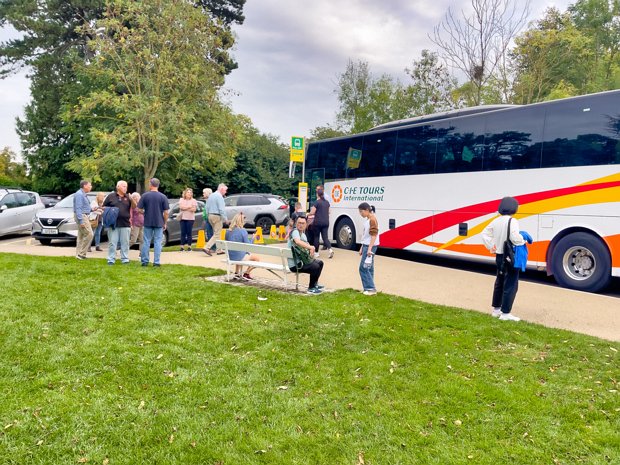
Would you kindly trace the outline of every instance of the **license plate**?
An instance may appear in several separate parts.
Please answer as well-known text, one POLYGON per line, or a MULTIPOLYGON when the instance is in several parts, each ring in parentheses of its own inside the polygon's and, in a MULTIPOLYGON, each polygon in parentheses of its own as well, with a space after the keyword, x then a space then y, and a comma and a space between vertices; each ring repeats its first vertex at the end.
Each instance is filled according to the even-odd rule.
POLYGON ((58 234, 58 230, 57 229, 43 228, 42 230, 42 234, 47 235, 56 235, 58 234))

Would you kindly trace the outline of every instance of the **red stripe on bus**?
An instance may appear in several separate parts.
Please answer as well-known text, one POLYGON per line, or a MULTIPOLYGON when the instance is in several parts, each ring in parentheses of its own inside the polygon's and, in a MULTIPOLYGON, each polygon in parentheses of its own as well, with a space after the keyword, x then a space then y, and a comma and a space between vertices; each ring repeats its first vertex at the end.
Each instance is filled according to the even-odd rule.
MULTIPOLYGON (((418 220, 380 234, 380 242, 383 247, 402 249, 450 226, 492 213, 497 212, 501 198, 491 201, 480 203, 441 213, 418 220)), ((579 193, 620 186, 620 181, 583 185, 515 196, 521 206, 537 201, 579 193)))

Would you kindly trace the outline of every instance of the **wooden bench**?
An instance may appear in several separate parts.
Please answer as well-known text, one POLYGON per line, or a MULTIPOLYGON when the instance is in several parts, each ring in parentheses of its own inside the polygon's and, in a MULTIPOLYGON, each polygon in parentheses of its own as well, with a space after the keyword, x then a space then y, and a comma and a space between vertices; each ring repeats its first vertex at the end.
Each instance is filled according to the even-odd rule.
POLYGON ((288 258, 293 259, 293 254, 290 248, 286 247, 278 247, 219 240, 217 242, 218 247, 225 252, 224 259, 227 264, 227 280, 230 281, 235 272, 233 268, 237 265, 265 269, 283 281, 286 287, 288 285, 288 273, 294 273, 296 277, 295 289, 299 291, 299 272, 290 270, 288 263, 288 258), (267 261, 231 260, 228 251, 236 251, 259 255, 263 257, 274 257, 274 261, 267 261))

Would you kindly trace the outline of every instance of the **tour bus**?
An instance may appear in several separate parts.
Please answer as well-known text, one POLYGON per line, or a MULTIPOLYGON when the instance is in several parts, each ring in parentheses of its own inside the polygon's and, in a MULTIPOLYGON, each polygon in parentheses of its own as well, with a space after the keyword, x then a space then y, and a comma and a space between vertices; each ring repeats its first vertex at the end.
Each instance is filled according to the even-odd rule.
POLYGON ((620 276, 620 89, 601 93, 527 105, 484 106, 387 123, 361 134, 312 142, 307 145, 305 165, 310 194, 314 195, 316 185, 323 184, 331 207, 329 237, 334 238, 340 247, 354 249, 361 238, 362 220, 356 207, 363 201, 375 207, 380 229, 380 247, 492 261, 493 257, 482 244, 480 233, 496 217, 500 198, 513 195, 519 202, 518 218, 521 229, 530 233, 535 242, 529 247, 528 267, 547 271, 561 286, 595 292, 607 286, 613 276, 620 276))

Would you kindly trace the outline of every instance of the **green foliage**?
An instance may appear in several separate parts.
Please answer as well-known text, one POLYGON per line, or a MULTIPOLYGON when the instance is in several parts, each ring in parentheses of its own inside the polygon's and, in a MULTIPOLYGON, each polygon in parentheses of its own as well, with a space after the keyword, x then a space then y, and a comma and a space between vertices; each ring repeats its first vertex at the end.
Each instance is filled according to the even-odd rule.
POLYGON ((218 89, 223 85, 226 67, 223 47, 232 45, 233 40, 229 30, 221 27, 184 0, 142 2, 116 0, 110 3, 103 19, 97 22, 95 28, 83 27, 80 32, 93 38, 89 43, 94 56, 78 68, 78 76, 92 83, 89 93, 80 98, 77 105, 68 108, 65 117, 69 125, 88 122, 94 150, 72 160, 68 166, 83 176, 99 180, 102 173, 117 177, 141 168, 144 185, 166 165, 166 173, 184 173, 207 166, 213 169, 228 171, 234 166, 235 145, 240 137, 240 132, 229 109, 219 101, 218 89), (96 28, 103 33, 95 34, 96 28))
POLYGON ((31 182, 27 175, 27 168, 25 164, 16 162, 16 154, 8 147, 6 147, 0 151, 0 186, 4 186, 19 187, 25 189, 31 187, 31 182))
POLYGON ((4 464, 67 464, 71 463, 148 464, 446 464, 515 465, 581 463, 606 465, 620 462, 618 395, 619 344, 527 323, 505 324, 482 314, 384 295, 369 298, 350 290, 309 297, 210 282, 206 278, 220 272, 199 267, 165 266, 159 269, 130 264, 121 273, 101 260, 79 262, 71 258, 34 257, 0 254, 4 294, 17 297, 0 300, 0 390, 4 394, 0 406, 0 451, 4 464))
POLYGON ((319 126, 310 131, 310 136, 305 140, 308 141, 321 140, 325 139, 338 137, 346 135, 347 133, 338 129, 334 128, 329 125, 324 126, 319 126))

